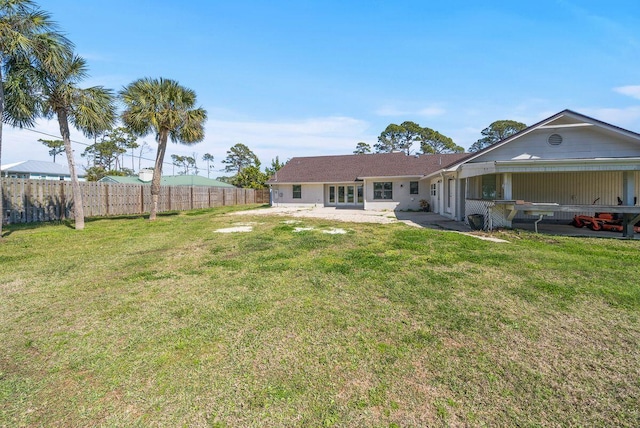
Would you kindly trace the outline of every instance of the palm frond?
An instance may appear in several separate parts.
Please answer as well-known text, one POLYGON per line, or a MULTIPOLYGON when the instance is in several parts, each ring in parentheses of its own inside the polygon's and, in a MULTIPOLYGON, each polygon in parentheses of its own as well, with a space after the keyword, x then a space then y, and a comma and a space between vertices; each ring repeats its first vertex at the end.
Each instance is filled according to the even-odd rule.
POLYGON ((116 117, 115 98, 113 92, 100 86, 83 89, 75 89, 72 94, 71 111, 69 118, 71 122, 76 128, 80 130, 88 137, 92 137, 100 134, 112 128, 116 117))
POLYGON ((159 136, 166 131, 172 141, 187 144, 192 144, 204 140, 204 124, 206 120, 206 112, 203 108, 194 109, 196 98, 195 91, 181 86, 174 80, 162 78, 144 78, 134 81, 120 92, 120 96, 126 107, 121 117, 125 125, 142 137, 152 132, 159 136))
POLYGON ((4 104, 3 121, 15 127, 32 127, 41 109, 37 93, 33 92, 34 86, 32 80, 32 76, 27 68, 8 73, 4 85, 4 104))

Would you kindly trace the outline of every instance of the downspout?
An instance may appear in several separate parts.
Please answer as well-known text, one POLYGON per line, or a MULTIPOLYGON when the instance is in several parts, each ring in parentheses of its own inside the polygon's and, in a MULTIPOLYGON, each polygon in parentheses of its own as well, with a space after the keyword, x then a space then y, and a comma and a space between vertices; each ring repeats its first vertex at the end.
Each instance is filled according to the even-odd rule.
POLYGON ((362 179, 363 187, 363 210, 366 211, 367 209, 368 198, 367 197, 367 189, 366 178, 364 178, 362 179))

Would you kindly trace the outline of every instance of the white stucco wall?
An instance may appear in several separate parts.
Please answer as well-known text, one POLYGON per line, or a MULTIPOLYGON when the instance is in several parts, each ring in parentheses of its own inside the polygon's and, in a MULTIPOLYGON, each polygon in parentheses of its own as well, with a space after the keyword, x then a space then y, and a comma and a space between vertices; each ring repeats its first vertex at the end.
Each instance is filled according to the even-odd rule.
MULTIPOLYGON (((424 199, 430 201, 430 189, 428 180, 421 181, 417 178, 409 178, 397 179, 382 178, 378 179, 364 180, 364 194, 365 198, 364 209, 369 210, 420 210, 420 200, 424 199), (373 187, 375 182, 392 182, 392 186, 393 200, 373 200, 374 192, 373 187), (410 181, 418 181, 418 194, 410 194, 410 181)), ((327 199, 328 185, 315 183, 307 184, 302 183, 301 199, 293 199, 293 185, 289 184, 280 184, 271 186, 272 198, 272 203, 275 207, 280 204, 303 206, 315 205, 324 206, 327 199)))
POLYGON ((380 178, 378 179, 369 179, 365 180, 365 202, 364 209, 369 210, 420 210, 420 199, 429 200, 429 184, 427 180, 421 181, 417 178, 406 178, 398 179, 380 178), (374 182, 392 182, 392 200, 374 200, 374 182), (410 194, 410 181, 418 181, 418 194, 410 194))
POLYGON ((301 183, 301 199, 293 199, 293 184, 281 184, 271 186, 272 196, 272 204, 275 206, 279 204, 298 205, 302 206, 315 205, 323 205, 324 201, 323 184, 314 183, 308 184, 301 183))

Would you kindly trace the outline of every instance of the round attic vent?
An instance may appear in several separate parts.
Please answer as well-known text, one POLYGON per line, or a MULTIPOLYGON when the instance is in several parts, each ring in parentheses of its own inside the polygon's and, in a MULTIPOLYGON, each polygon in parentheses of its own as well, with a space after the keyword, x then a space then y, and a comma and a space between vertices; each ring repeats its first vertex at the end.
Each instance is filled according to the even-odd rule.
POLYGON ((557 134, 551 134, 548 139, 548 143, 555 146, 560 145, 563 141, 563 139, 561 135, 557 134))

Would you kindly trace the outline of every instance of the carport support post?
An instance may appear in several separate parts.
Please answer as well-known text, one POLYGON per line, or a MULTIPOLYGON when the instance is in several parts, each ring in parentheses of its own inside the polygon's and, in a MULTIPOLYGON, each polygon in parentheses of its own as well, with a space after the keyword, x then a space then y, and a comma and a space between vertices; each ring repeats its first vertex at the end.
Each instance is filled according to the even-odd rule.
MULTIPOLYGON (((623 191, 622 193, 623 205, 630 206, 634 205, 635 189, 635 171, 623 171, 623 191)), ((635 216, 631 214, 623 214, 623 237, 629 238, 633 238, 634 234, 634 225, 632 221, 635 216)))
POLYGON ((512 173, 504 173, 503 176, 503 181, 502 185, 503 189, 503 194, 502 199, 507 200, 512 200, 513 196, 512 195, 512 173))

